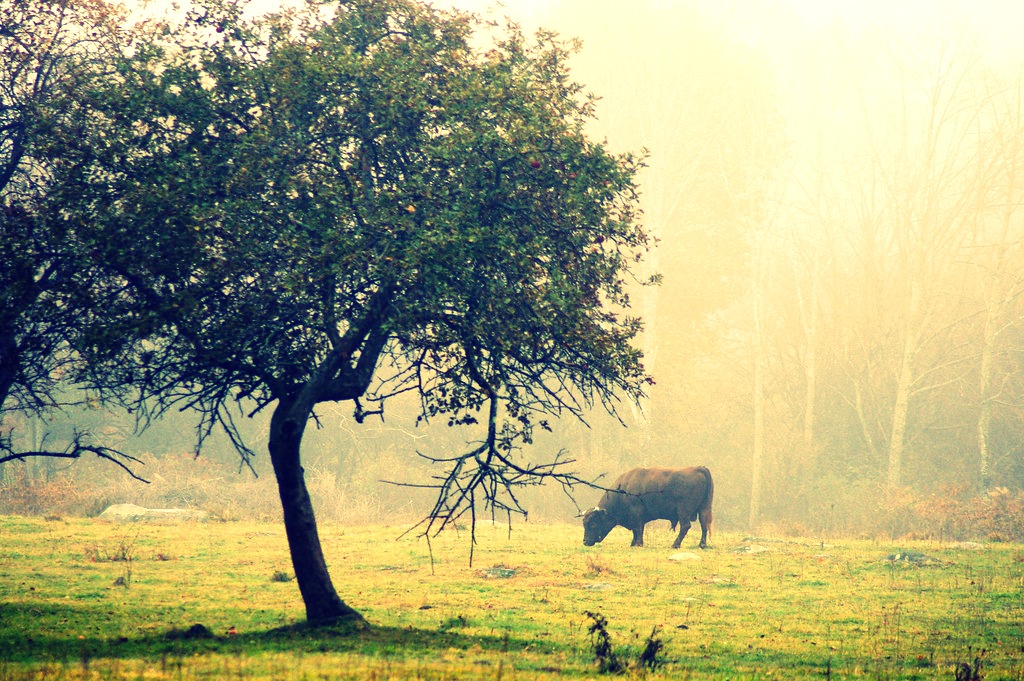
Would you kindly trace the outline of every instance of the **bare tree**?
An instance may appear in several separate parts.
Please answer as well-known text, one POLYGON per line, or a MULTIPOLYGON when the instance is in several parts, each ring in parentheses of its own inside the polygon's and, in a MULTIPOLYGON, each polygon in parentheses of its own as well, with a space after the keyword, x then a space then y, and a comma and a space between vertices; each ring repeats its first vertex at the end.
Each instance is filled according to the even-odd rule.
POLYGON ((1005 361, 1006 357, 1017 353, 1007 338, 1024 324, 1021 305, 1024 294, 1024 283, 1018 263, 1024 255, 1024 232, 1021 228, 1021 209, 1024 204, 1024 120, 1022 116, 1021 77, 1002 78, 993 73, 983 111, 988 116, 978 131, 984 145, 984 158, 977 170, 979 176, 976 212, 969 224, 972 236, 969 264, 977 273, 982 322, 981 343, 978 362, 978 414, 976 426, 979 478, 984 489, 990 485, 992 415, 1000 404, 1019 403, 1021 398, 1013 389, 1016 380, 1014 363, 1005 361))

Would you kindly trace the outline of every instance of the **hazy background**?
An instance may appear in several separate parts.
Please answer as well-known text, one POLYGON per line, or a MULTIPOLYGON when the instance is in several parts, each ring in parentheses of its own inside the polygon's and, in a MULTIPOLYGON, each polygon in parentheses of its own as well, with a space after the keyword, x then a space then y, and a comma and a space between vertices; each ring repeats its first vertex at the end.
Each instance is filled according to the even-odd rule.
MULTIPOLYGON (((647 266, 665 277, 662 287, 637 291, 634 304, 647 322, 643 345, 656 384, 640 408, 622 404, 622 422, 595 412, 586 424, 563 420, 525 456, 545 461, 564 448, 583 477, 612 476, 632 465, 708 465, 715 474, 717 527, 819 532, 970 535, 970 525, 1021 508, 1024 482, 1024 267, 1024 115, 1021 110, 1024 4, 1013 2, 698 2, 582 0, 506 1, 501 7, 462 0, 457 6, 515 18, 528 28, 543 26, 583 41, 572 72, 600 99, 593 135, 617 150, 649 150, 641 180, 645 225, 660 241, 647 266)), ((96 512, 110 502, 132 501, 152 506, 197 505, 229 517, 278 517, 276 491, 265 456, 255 463, 259 478, 240 468, 226 441, 214 441, 192 462, 192 425, 184 415, 135 436, 130 420, 95 410, 18 428, 25 438, 61 440, 75 424, 146 460, 151 486, 140 485, 100 462, 80 462, 68 469, 54 460, 2 466, 5 485, 0 510, 36 502, 36 512, 96 512)), ((434 473, 415 453, 442 454, 476 435, 438 425, 415 427, 415 404, 389 406, 386 422, 355 423, 348 405, 327 406, 305 442, 306 469, 322 518, 410 522, 429 510, 430 494, 381 481, 425 482, 434 473)), ((560 489, 544 487, 523 494, 532 519, 567 521, 578 511, 560 489)), ((266 427, 259 419, 248 424, 249 442, 263 457, 266 427)), ((592 505, 599 493, 580 489, 579 505, 592 505)), ((986 534, 1021 532, 995 525, 986 534)))

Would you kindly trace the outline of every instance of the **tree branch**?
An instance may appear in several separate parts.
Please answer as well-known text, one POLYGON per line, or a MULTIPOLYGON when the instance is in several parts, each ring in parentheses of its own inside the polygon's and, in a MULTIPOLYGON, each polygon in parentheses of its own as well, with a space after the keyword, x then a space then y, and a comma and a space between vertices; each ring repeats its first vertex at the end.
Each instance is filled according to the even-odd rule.
POLYGON ((31 457, 40 457, 74 459, 78 459, 84 454, 91 453, 102 459, 109 461, 120 467, 136 480, 149 484, 148 480, 144 479, 133 471, 129 464, 145 465, 143 461, 135 457, 111 448, 83 443, 83 439, 88 437, 88 433, 76 431, 71 442, 63 451, 57 451, 37 450, 20 452, 13 449, 9 435, 0 439, 0 464, 16 460, 22 461, 31 457))

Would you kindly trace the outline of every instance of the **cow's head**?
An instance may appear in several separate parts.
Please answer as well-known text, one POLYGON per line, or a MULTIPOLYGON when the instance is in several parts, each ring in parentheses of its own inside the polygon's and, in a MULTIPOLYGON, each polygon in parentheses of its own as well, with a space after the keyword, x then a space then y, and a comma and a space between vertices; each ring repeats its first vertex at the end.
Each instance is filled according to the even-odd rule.
POLYGON ((596 507, 589 510, 583 515, 584 537, 583 542, 585 546, 591 546, 602 541, 616 524, 610 517, 607 510, 596 507))

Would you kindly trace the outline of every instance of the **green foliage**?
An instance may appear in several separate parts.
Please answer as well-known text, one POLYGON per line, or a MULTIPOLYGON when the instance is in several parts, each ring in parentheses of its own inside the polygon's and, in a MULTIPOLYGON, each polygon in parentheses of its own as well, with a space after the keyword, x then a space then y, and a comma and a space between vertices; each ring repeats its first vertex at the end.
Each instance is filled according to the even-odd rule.
POLYGON ((64 143, 77 137, 87 115, 75 98, 99 78, 115 47, 118 13, 100 0, 86 0, 77 3, 7 2, 0 5, 0 244, 0 396, 0 456, 11 452, 11 414, 47 415, 68 401, 67 383, 73 382, 78 367, 66 344, 71 329, 78 320, 80 298, 74 279, 86 261, 88 250, 59 204, 51 201, 55 173, 70 162, 64 143))
MULTIPOLYGON (((630 314, 627 287, 649 244, 636 216, 638 156, 611 153, 584 135, 594 107, 566 70, 571 47, 544 31, 529 39, 512 23, 483 36, 490 48, 475 47, 487 27, 469 15, 434 9, 415 0, 341 2, 327 13, 320 4, 249 19, 234 2, 211 0, 197 4, 182 20, 138 28, 111 77, 83 97, 96 116, 70 150, 75 161, 58 171, 50 195, 91 246, 94 269, 75 280, 95 304, 79 317, 72 344, 84 359, 90 386, 134 410, 141 422, 179 407, 199 411, 199 442, 223 427, 247 464, 254 453, 240 435, 234 403, 251 415, 271 406, 269 444, 287 521, 311 513, 298 454, 304 431, 321 403, 351 401, 358 422, 406 392, 418 395, 421 419, 444 418, 452 425, 479 425, 469 452, 437 459, 446 466, 430 526, 443 527, 479 505, 526 514, 513 489, 549 476, 573 484, 561 454, 538 464, 516 460, 550 419, 641 397, 648 380, 634 342, 641 323, 630 314)), ((327 579, 316 546, 315 527, 305 522, 292 536, 321 584, 327 579)))
POLYGON ((578 411, 577 400, 639 394, 644 374, 630 342, 640 325, 624 313, 628 271, 647 244, 634 218, 636 158, 611 155, 582 134, 592 110, 566 72, 567 48, 548 34, 531 41, 510 25, 482 55, 472 48, 473 19, 403 0, 345 3, 326 21, 306 12, 243 21, 232 4, 206 3, 165 34, 144 35, 111 91, 97 93, 94 105, 115 123, 90 140, 89 172, 65 179, 62 197, 89 225, 119 287, 102 312, 115 323, 92 327, 82 343, 101 383, 114 390, 129 384, 168 404, 191 403, 217 422, 226 399, 253 398, 258 406, 307 386, 314 402, 358 398, 380 401, 410 389, 422 390, 424 418, 444 414, 466 424, 495 395, 507 403, 508 419, 495 426, 506 449, 529 434, 538 414, 578 411))
MULTIPOLYGON (((222 428, 250 467, 254 453, 235 422, 240 413, 272 412, 268 441, 299 582, 312 619, 331 620, 342 610, 323 561, 299 453, 304 432, 322 403, 352 401, 359 422, 397 395, 415 393, 423 419, 446 418, 453 425, 483 424, 479 447, 444 461, 450 470, 432 517, 444 525, 483 504, 525 514, 512 488, 553 475, 566 484, 577 479, 556 473, 565 460, 525 465, 514 457, 551 418, 641 398, 647 378, 633 341, 640 329, 625 290, 647 248, 647 235, 637 223, 636 155, 611 153, 583 133, 594 109, 566 69, 572 46, 543 31, 528 38, 515 23, 493 28, 462 12, 435 9, 417 0, 357 0, 328 6, 314 1, 279 13, 249 17, 234 0, 203 0, 180 15, 105 34, 95 55, 69 40, 67 57, 73 64, 90 56, 67 104, 75 130, 44 134, 40 147, 52 159, 38 210, 7 220, 17 226, 53 218, 74 241, 76 261, 64 283, 75 303, 61 307, 55 343, 74 361, 74 379, 134 412, 141 425, 175 408, 199 412, 198 444, 222 428)), ((40 271, 35 260, 17 271, 40 271)))
POLYGON ((0 3, 0 245, 0 409, 0 463, 30 457, 74 459, 90 453, 119 465, 131 475, 137 459, 97 443, 87 431, 76 428, 66 442, 54 442, 32 430, 31 440, 23 446, 27 434, 14 432, 27 419, 47 419, 71 405, 95 405, 95 395, 76 389, 82 382, 83 363, 70 342, 97 303, 90 295, 94 288, 93 240, 81 231, 61 199, 61 176, 79 169, 78 147, 95 114, 85 95, 106 80, 124 42, 120 24, 124 19, 123 10, 98 0, 69 3, 34 1, 0 3))

